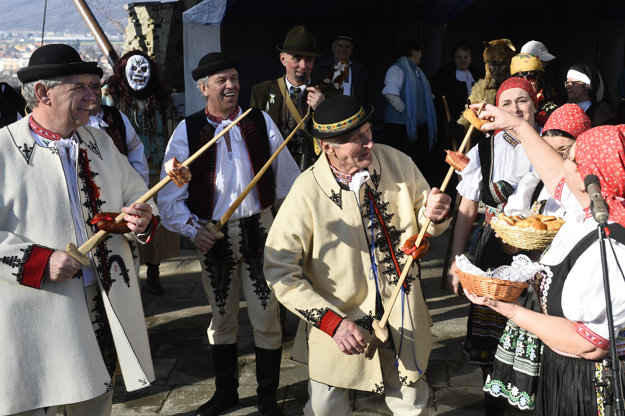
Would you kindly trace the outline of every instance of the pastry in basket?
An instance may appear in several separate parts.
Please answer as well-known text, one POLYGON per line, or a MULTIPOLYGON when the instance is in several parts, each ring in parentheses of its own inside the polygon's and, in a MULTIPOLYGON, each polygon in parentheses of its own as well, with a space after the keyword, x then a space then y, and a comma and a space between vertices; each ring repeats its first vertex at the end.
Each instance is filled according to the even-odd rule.
POLYGON ((499 213, 496 218, 490 224, 495 231, 497 236, 503 240, 506 244, 522 249, 529 250, 542 250, 548 247, 557 232, 565 221, 561 218, 548 215, 536 214, 524 219, 516 215, 512 217, 508 216, 503 213, 499 213))

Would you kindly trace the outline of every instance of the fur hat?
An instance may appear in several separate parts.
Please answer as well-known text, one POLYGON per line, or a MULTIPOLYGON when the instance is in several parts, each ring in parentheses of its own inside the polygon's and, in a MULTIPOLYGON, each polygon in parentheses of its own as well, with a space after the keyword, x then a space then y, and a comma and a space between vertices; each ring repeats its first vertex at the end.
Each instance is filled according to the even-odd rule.
POLYGON ((202 78, 213 74, 222 70, 231 68, 238 69, 238 60, 229 57, 221 52, 213 52, 205 55, 201 58, 196 68, 192 70, 192 76, 195 81, 197 81, 202 78))
POLYGON ((73 48, 66 44, 47 44, 36 49, 30 57, 28 66, 18 70, 17 73, 20 82, 25 83, 66 75, 89 74, 103 75, 102 69, 98 67, 96 62, 87 62, 83 61, 78 52, 73 48))
POLYGON ((356 130, 365 124, 370 118, 373 112, 373 106, 369 105, 362 106, 354 97, 342 95, 338 95, 326 99, 317 107, 312 116, 307 123, 306 131, 315 138, 321 140, 331 139, 344 136, 356 130))
POLYGON ((294 27, 287 32, 284 42, 275 47, 282 52, 299 56, 309 56, 316 57, 321 56, 321 54, 316 41, 311 31, 304 25, 300 25, 294 27))
POLYGON ((537 71, 543 71, 541 60, 537 56, 530 54, 525 53, 521 53, 514 56, 511 61, 510 66, 510 74, 513 75, 520 72, 537 71))
POLYGON ((510 40, 506 39, 498 39, 483 43, 485 47, 483 54, 483 59, 485 63, 485 67, 487 78, 490 74, 488 63, 504 63, 509 65, 512 58, 516 53, 516 49, 510 40))

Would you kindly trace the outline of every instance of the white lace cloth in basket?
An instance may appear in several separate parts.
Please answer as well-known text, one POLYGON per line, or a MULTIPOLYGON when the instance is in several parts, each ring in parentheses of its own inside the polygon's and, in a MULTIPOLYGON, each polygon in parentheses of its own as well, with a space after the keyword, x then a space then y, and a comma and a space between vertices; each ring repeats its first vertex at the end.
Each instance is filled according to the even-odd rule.
POLYGON ((532 262, 526 255, 517 255, 513 257, 512 265, 501 266, 491 271, 484 271, 472 264, 464 255, 461 255, 456 257, 456 264, 460 270, 466 273, 487 277, 518 282, 525 282, 531 279, 537 273, 542 270, 542 265, 536 262, 532 262))

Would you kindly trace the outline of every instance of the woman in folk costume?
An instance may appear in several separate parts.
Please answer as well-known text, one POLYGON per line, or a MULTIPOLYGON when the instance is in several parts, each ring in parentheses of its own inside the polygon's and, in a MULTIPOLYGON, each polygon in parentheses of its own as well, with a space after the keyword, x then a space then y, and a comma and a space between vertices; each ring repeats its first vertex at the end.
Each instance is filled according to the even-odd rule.
MULTIPOLYGON (((115 106, 130 119, 135 130, 143 142, 145 155, 149 166, 149 188, 153 187, 159 180, 166 146, 173 129, 174 114, 170 90, 162 81, 160 66, 156 60, 140 50, 133 50, 122 56, 114 67, 114 74, 105 82, 103 104, 115 106)), ((161 260, 177 256, 179 252, 179 237, 164 227, 160 227, 151 243, 140 249, 141 260, 147 267, 147 276, 148 292, 157 295, 163 294, 159 269, 161 260)))
MULTIPOLYGON (((509 319, 503 334, 499 341, 492 372, 487 379, 483 390, 495 397, 506 397, 510 404, 522 410, 533 410, 535 405, 535 394, 541 354, 543 346, 540 340, 533 334, 521 328, 509 319)), ((575 223, 582 223, 586 214, 577 201, 571 194, 564 180, 560 181, 552 195, 536 171, 532 169, 520 182, 514 194, 510 196, 503 212, 510 216, 520 214, 529 210, 534 214, 550 215, 565 218, 566 222, 575 223)), ((566 157, 578 136, 591 127, 591 122, 578 105, 566 104, 553 112, 546 124, 541 137, 559 154, 566 157)), ((519 303, 531 310, 540 311, 540 306, 535 292, 531 286, 519 299, 519 303)), ((543 253, 531 252, 536 258, 543 253)))
MULTIPOLYGON (((505 253, 502 244, 495 236, 489 224, 491 218, 499 213, 521 179, 530 169, 530 164, 518 140, 507 130, 497 130, 490 136, 471 149, 467 155, 471 161, 461 173, 462 179, 456 188, 462 197, 457 214, 452 250, 452 259, 464 252, 466 242, 477 214, 478 206, 480 201, 486 205, 486 219, 482 225, 477 246, 476 258, 477 266, 484 269, 497 267, 511 261, 511 255, 505 253)), ((482 365, 484 379, 490 371, 498 340, 505 326, 506 318, 485 307, 470 305, 464 350, 471 361, 482 365)), ((497 106, 534 126, 537 99, 531 84, 522 78, 508 78, 497 91, 496 100, 497 106)), ((505 403, 495 400, 489 395, 485 395, 486 414, 502 414, 505 403)), ((459 281, 456 274, 457 266, 453 260, 448 277, 455 294, 460 295, 459 281)))
POLYGON ((539 57, 526 53, 520 53, 512 58, 510 66, 510 76, 523 78, 531 83, 538 98, 536 121, 539 126, 544 126, 551 114, 558 106, 555 102, 555 93, 552 85, 548 85, 543 66, 539 57))
POLYGON ((533 286, 537 289, 540 312, 529 310, 516 303, 507 303, 479 297, 465 291, 469 300, 497 311, 522 328, 536 335, 544 344, 536 392, 536 414, 554 416, 605 415, 605 389, 594 383, 603 381, 605 374, 602 360, 608 351, 610 331, 614 330, 619 356, 625 351, 623 339, 625 324, 625 281, 619 259, 625 259, 625 126, 601 126, 591 129, 580 135, 568 153, 561 156, 536 134, 530 125, 508 115, 488 105, 482 116, 495 122, 485 124, 485 128, 506 128, 521 140, 530 160, 552 195, 562 194, 562 201, 566 206, 572 198, 582 207, 585 214, 580 222, 570 221, 565 223, 540 261, 545 269, 535 277, 533 286), (597 222, 592 218, 589 195, 585 192, 584 179, 592 174, 599 178, 601 193, 609 209, 610 237, 607 241, 606 265, 610 283, 614 328, 608 327, 604 294, 601 259, 597 237, 597 222))
MULTIPOLYGON (((534 168, 521 179, 514 193, 509 197, 504 209, 504 213, 509 216, 518 215, 528 211, 534 214, 550 215, 564 218, 568 220, 575 220, 579 210, 572 209, 576 207, 564 207, 558 198, 553 198, 549 193, 534 168)), ((544 127, 541 136, 548 143, 560 154, 566 154, 580 134, 591 128, 591 121, 579 106, 572 104, 565 104, 552 113, 544 127)))

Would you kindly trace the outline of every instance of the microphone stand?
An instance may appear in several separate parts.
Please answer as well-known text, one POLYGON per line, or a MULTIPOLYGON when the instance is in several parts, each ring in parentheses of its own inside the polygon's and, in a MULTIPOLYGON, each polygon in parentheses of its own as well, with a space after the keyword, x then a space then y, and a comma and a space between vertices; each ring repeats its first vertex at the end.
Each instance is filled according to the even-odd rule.
MULTIPOLYGON (((602 269, 606 306, 606 310, 609 332, 610 351, 611 359, 611 371, 606 371, 605 381, 594 383, 599 387, 604 387, 611 398, 611 403, 605 403, 606 415, 610 415, 625 416, 625 410, 620 369, 620 362, 617 354, 616 339, 614 331, 614 327, 612 306, 609 282, 606 252, 605 244, 606 230, 609 237, 609 230, 606 223, 598 225, 598 236, 600 248, 602 269), (614 412, 610 409, 613 402, 614 404, 614 412)), ((604 359, 604 368, 609 368, 605 364, 604 359)))

